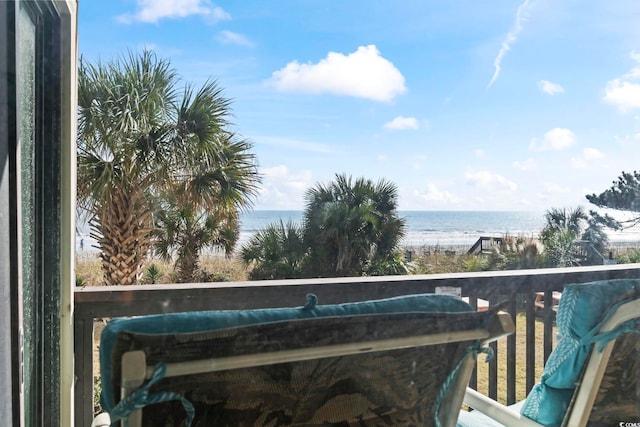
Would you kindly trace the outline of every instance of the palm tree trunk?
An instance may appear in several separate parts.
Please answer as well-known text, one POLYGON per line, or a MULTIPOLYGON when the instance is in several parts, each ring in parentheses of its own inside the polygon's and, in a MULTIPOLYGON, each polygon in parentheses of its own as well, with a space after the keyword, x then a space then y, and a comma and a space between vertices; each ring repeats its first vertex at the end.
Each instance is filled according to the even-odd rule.
POLYGON ((142 268, 151 244, 152 214, 142 203, 142 195, 136 192, 130 192, 114 189, 111 193, 111 203, 105 202, 91 222, 91 234, 96 240, 100 249, 105 285, 133 285, 139 283, 143 272, 142 268))
POLYGON ((199 266, 199 252, 197 245, 189 244, 187 248, 181 248, 185 252, 180 255, 176 261, 176 269, 178 272, 178 283, 191 283, 195 281, 195 276, 199 266))

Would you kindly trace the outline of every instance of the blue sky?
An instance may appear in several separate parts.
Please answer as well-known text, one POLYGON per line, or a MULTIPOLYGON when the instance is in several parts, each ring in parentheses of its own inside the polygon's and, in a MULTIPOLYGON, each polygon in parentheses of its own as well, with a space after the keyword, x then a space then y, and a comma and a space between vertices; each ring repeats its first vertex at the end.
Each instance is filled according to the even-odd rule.
POLYGON ((186 0, 81 0, 79 8, 79 52, 88 60, 108 60, 146 47, 169 59, 185 80, 201 85, 209 76, 217 80, 233 103, 235 131, 252 140, 264 182, 255 209, 304 209, 304 191, 318 181, 327 182, 337 173, 394 181, 399 189, 401 210, 545 210, 551 207, 589 206, 584 194, 606 190, 621 172, 640 168, 640 2, 624 0, 595 1, 559 0, 426 1, 420 0, 335 1, 331 0, 226 1, 186 0))

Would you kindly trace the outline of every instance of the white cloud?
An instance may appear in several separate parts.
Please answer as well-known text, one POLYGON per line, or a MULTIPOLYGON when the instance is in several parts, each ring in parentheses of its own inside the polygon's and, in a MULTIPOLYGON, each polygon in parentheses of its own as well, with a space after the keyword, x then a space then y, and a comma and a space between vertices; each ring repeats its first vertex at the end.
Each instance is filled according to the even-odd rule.
POLYGON ((621 112, 625 112, 636 109, 640 109, 640 54, 633 51, 630 55, 631 59, 638 63, 631 71, 618 78, 609 81, 606 86, 605 91, 604 100, 618 107, 621 112))
POLYGON ((626 112, 631 109, 640 108, 640 83, 635 83, 621 79, 623 78, 617 78, 607 83, 606 92, 604 100, 617 106, 621 112, 626 112))
POLYGON ((529 148, 534 151, 556 151, 565 149, 575 144, 576 140, 576 135, 571 130, 564 128, 554 128, 544 134, 542 141, 540 141, 536 138, 533 138, 529 148))
POLYGON ((521 162, 522 161, 514 161, 513 164, 514 167, 523 171, 529 171, 536 170, 538 169, 538 165, 535 159, 531 158, 529 158, 525 160, 521 162))
POLYGON ((516 17, 514 25, 503 41, 500 49, 494 61, 494 73, 488 85, 489 89, 491 87, 498 77, 501 70, 501 63, 507 52, 511 49, 511 45, 516 42, 518 34, 522 31, 523 27, 522 24, 527 18, 527 14, 531 0, 526 0, 517 8, 516 17))
POLYGON ((134 13, 129 13, 118 16, 117 20, 122 23, 142 22, 149 23, 154 23, 164 18, 183 18, 192 15, 201 15, 207 18, 213 23, 224 20, 232 19, 230 15, 220 7, 210 7, 209 1, 205 0, 182 0, 178 1, 172 0, 137 0, 137 11, 134 13))
POLYGON ((593 148, 587 148, 583 149, 583 157, 585 160, 589 160, 600 159, 604 157, 604 155, 600 150, 593 148))
POLYGON ((307 170, 296 174, 290 172, 286 165, 282 165, 260 170, 263 175, 263 180, 258 200, 262 209, 270 209, 293 210, 299 209, 304 203, 304 195, 307 189, 313 186, 314 182, 312 172, 307 170))
MULTIPOLYGON (((536 193, 536 197, 542 202, 546 204, 550 204, 565 203, 572 193, 570 188, 559 185, 555 183, 549 182, 545 182, 542 186, 542 191, 536 193)), ((585 194, 584 192, 580 194, 585 194)))
POLYGON ((640 133, 638 133, 634 135, 614 135, 613 138, 617 143, 623 146, 627 147, 632 146, 634 146, 638 143, 635 141, 640 141, 640 133))
POLYGON ((578 169, 584 169, 588 167, 588 162, 594 160, 598 160, 604 158, 604 154, 600 150, 593 148, 585 148, 582 153, 582 157, 578 158, 571 158, 571 167, 578 169))
POLYGON ((559 84, 554 83, 547 80, 540 80, 538 83, 538 88, 543 92, 547 94, 552 95, 559 93, 564 93, 565 91, 563 87, 559 84))
POLYGON ((484 150, 482 149, 475 149, 474 152, 475 156, 479 158, 484 158, 486 154, 484 150))
POLYGON ((501 193, 513 193, 517 188, 517 184, 499 174, 495 174, 485 170, 481 171, 475 172, 468 172, 465 174, 465 178, 468 185, 492 192, 501 193))
POLYGON ((442 191, 438 189, 436 185, 432 183, 427 184, 426 192, 421 192, 417 190, 414 191, 414 195, 421 200, 430 202, 447 203, 457 204, 461 202, 461 199, 452 193, 446 191, 442 191))
POLYGON ((308 93, 315 94, 326 93, 364 98, 379 101, 389 101, 397 96, 406 92, 405 79, 398 69, 388 60, 382 57, 375 45, 359 46, 355 52, 345 55, 341 53, 331 52, 326 57, 315 64, 311 63, 301 64, 297 61, 290 62, 283 68, 272 73, 271 83, 278 91, 308 93))
POLYGON ((398 130, 419 129, 420 124, 416 118, 410 117, 399 116, 388 122, 383 125, 384 129, 394 130, 398 130))
POLYGON ((254 43, 247 37, 239 33, 236 33, 231 31, 223 30, 218 33, 217 40, 223 44, 229 44, 247 47, 253 47, 254 43))

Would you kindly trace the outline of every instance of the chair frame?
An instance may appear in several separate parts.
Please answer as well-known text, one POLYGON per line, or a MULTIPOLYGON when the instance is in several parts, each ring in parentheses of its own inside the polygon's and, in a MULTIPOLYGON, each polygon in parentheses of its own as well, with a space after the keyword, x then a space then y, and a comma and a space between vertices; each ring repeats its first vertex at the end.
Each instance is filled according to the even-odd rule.
MULTIPOLYGON (((478 341, 483 345, 515 332, 515 327, 510 315, 504 312, 498 312, 487 327, 463 331, 457 331, 379 340, 312 347, 229 357, 220 357, 166 364, 165 378, 234 369, 247 368, 283 363, 385 351, 466 341, 478 341)), ((155 366, 147 366, 145 352, 137 350, 123 353, 121 361, 121 396, 126 396, 133 392, 152 376, 155 366)), ((467 358, 463 363, 452 389, 464 390, 466 386, 475 362, 473 358, 467 358), (464 384, 459 383, 464 380, 464 384)), ((139 427, 142 423, 142 409, 131 414, 127 420, 129 427, 139 427)), ((462 392, 458 402, 443 402, 443 412, 451 409, 456 413, 462 403, 462 392), (446 407, 457 403, 457 409, 446 407)), ((443 423, 444 426, 455 426, 455 418, 443 423)), ((123 420, 121 425, 125 425, 123 420)))
MULTIPOLYGON (((572 427, 582 427, 586 426, 604 374, 616 341, 614 338, 607 343, 601 351, 597 351, 594 344, 584 368, 582 378, 575 391, 570 411, 564 417, 563 426, 572 427)), ((467 387, 463 401, 468 406, 507 426, 520 427, 540 427, 540 424, 479 393, 471 388, 467 387)), ((640 299, 636 299, 620 306, 603 325, 598 333, 608 332, 626 322, 640 317, 640 299)))

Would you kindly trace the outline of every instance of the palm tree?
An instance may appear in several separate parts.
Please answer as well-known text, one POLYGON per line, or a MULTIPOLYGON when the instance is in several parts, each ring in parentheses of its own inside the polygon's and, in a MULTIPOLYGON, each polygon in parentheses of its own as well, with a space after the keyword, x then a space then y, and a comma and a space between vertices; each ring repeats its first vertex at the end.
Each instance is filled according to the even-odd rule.
POLYGON ((198 280, 200 254, 204 248, 222 248, 226 254, 230 254, 238 239, 239 234, 238 215, 234 213, 227 213, 220 209, 209 211, 202 209, 197 210, 191 205, 180 206, 176 203, 171 203, 157 213, 156 218, 157 227, 154 234, 157 238, 155 245, 156 250, 160 256, 166 260, 172 259, 174 253, 176 254, 175 271, 177 275, 176 279, 178 283, 190 283, 198 280))
POLYGON ((578 264, 575 254, 575 241, 579 239, 583 231, 585 222, 589 219, 582 206, 572 209, 564 209, 553 208, 545 213, 546 224, 541 233, 541 239, 545 248, 547 263, 551 266, 564 267, 578 264))
POLYGON ((147 51, 105 64, 90 65, 81 60, 79 69, 78 94, 78 201, 88 218, 92 233, 100 248, 105 284, 137 284, 142 274, 142 265, 152 244, 153 216, 161 201, 177 191, 185 200, 200 196, 196 206, 210 208, 221 202, 243 207, 248 204, 259 180, 249 142, 240 139, 228 130, 229 102, 214 81, 207 81, 196 93, 188 83, 182 89, 178 87, 179 78, 168 62, 147 51), (218 163, 228 155, 230 150, 240 154, 222 167, 218 163))
POLYGON ((304 229, 291 221, 285 223, 281 220, 278 224, 270 224, 263 230, 258 231, 242 248, 241 255, 244 264, 252 266, 249 277, 253 280, 301 278, 305 276, 305 264, 308 258, 308 249, 304 241, 304 229))
POLYGON ((319 184, 307 191, 306 196, 307 206, 305 212, 305 239, 310 250, 311 270, 315 276, 350 276, 363 274, 368 266, 393 259, 393 254, 404 234, 404 220, 398 217, 396 208, 398 198, 397 189, 393 183, 383 180, 375 184, 369 180, 360 177, 354 181, 345 175, 336 175, 335 180, 326 186, 319 184))
POLYGON ((543 233, 552 233, 556 231, 568 231, 572 233, 577 237, 582 231, 585 222, 589 218, 582 207, 579 206, 572 209, 565 209, 553 208, 545 213, 546 224, 543 233))
POLYGON ((546 262, 549 267, 566 267, 579 265, 579 260, 576 253, 576 245, 575 247, 576 238, 575 234, 567 230, 559 230, 547 235, 543 239, 543 244, 545 248, 545 258, 546 262))
POLYGON ((258 180, 253 163, 254 157, 249 153, 250 145, 246 140, 238 139, 233 134, 225 133, 218 138, 218 146, 212 162, 200 162, 194 165, 192 173, 188 178, 177 181, 163 202, 157 216, 157 227, 153 234, 157 239, 155 247, 161 256, 168 259, 176 257, 175 267, 178 282, 185 283, 197 281, 197 274, 200 270, 199 261, 201 252, 206 248, 222 248, 228 257, 232 254, 239 236, 239 212, 251 205, 251 198, 255 193, 258 180))

